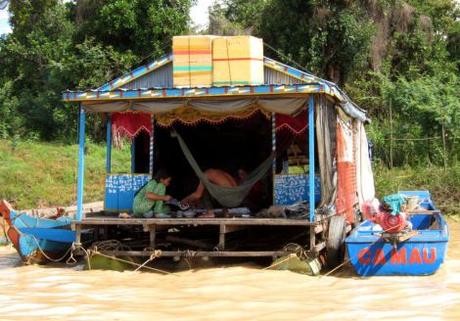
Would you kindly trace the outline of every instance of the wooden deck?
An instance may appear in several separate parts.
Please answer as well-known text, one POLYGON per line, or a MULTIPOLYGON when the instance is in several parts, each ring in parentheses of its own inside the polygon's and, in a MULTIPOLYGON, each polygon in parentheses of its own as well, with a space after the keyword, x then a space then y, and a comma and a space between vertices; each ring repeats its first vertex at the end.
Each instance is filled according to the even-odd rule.
POLYGON ((255 226, 258 225, 285 226, 305 226, 318 225, 307 220, 264 218, 120 218, 114 217, 94 216, 85 218, 80 222, 74 220, 74 224, 79 225, 223 225, 255 226))
POLYGON ((185 227, 213 226, 217 228, 218 232, 216 242, 216 246, 214 251, 204 251, 200 250, 192 251, 188 250, 184 251, 162 251, 161 257, 178 257, 190 255, 196 256, 215 257, 274 257, 286 254, 278 248, 268 251, 230 251, 226 249, 226 234, 252 227, 263 227, 305 228, 305 242, 311 250, 318 253, 325 248, 325 242, 317 239, 316 234, 323 232, 323 225, 318 222, 311 223, 307 220, 303 219, 302 220, 278 218, 181 218, 120 218, 97 214, 85 218, 81 221, 74 221, 71 228, 77 232, 77 244, 80 244, 82 229, 90 227, 107 228, 110 226, 142 226, 144 231, 149 233, 149 249, 137 251, 115 251, 107 252, 108 255, 121 256, 150 256, 156 248, 156 238, 157 232, 166 230, 171 227, 187 226, 185 227))

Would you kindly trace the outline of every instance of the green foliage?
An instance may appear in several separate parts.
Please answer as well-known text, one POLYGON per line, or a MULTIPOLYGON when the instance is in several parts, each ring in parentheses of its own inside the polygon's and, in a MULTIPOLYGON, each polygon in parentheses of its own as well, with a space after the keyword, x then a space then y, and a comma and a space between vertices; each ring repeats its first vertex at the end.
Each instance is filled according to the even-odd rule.
POLYGON ((393 165, 416 164, 443 164, 445 160, 455 162, 460 152, 457 142, 460 125, 459 71, 460 61, 459 41, 460 37, 459 9, 454 0, 411 0, 303 1, 260 0, 254 1, 226 0, 214 7, 210 14, 222 15, 241 30, 251 30, 254 35, 262 37, 264 41, 274 47, 276 52, 267 47, 266 54, 290 64, 300 65, 318 75, 342 85, 356 103, 366 109, 373 120, 368 129, 377 160, 387 165, 393 160, 393 165), (390 157, 390 147, 394 151, 390 157), (390 105, 392 112, 390 121, 390 105))
MULTIPOLYGON (((212 7, 210 31, 221 34, 253 33, 277 50, 266 48, 266 54, 291 65, 302 66, 320 76, 336 82, 343 86, 357 104, 368 110, 373 121, 369 128, 369 135, 373 142, 377 159, 387 166, 393 158, 393 165, 440 164, 447 160, 453 163, 458 159, 460 149, 458 145, 460 122, 459 110, 460 32, 460 11, 454 0, 358 0, 354 1, 310 0, 257 0, 253 1, 233 0, 220 0, 212 7), (390 145, 394 151, 390 157, 390 145)), ((74 142, 77 127, 76 106, 64 106, 59 99, 62 90, 94 88, 129 70, 151 56, 157 57, 169 51, 172 35, 187 33, 189 25, 189 9, 195 0, 86 0, 67 2, 56 0, 10 0, 10 7, 13 32, 0 38, 0 137, 33 140, 41 139, 74 142)), ((89 115, 88 120, 88 131, 93 140, 98 141, 104 138, 101 115, 89 115)))
POLYGON ((430 190, 437 207, 445 214, 454 214, 458 215, 460 211, 460 166, 458 165, 445 168, 434 166, 422 166, 404 167, 389 169, 378 164, 373 167, 374 173, 377 197, 381 198, 385 195, 391 194, 399 190, 430 190))
MULTIPOLYGON (((141 63, 150 55, 158 56, 165 53, 173 35, 187 31, 189 18, 188 13, 193 0, 157 1, 138 0, 130 1, 88 0, 64 3, 57 0, 10 0, 10 6, 12 33, 0 39, 0 137, 13 137, 18 136, 27 139, 36 138, 69 142, 75 137, 77 125, 75 106, 70 107, 61 103, 61 92, 67 89, 84 89, 97 87, 141 63)), ((89 133, 97 141, 104 136, 99 116, 90 116, 89 121, 89 133)))
MULTIPOLYGON (((8 199, 19 209, 68 205, 75 204, 76 198, 76 180, 78 145, 72 144, 47 143, 34 141, 17 141, 0 139, 0 181, 2 186, 0 190, 0 199, 8 199)), ((88 141, 87 148, 85 175, 85 202, 103 200, 105 178, 105 161, 106 147, 88 141)), ((125 144, 123 148, 112 150, 112 166, 113 172, 130 172, 130 144, 125 144)))

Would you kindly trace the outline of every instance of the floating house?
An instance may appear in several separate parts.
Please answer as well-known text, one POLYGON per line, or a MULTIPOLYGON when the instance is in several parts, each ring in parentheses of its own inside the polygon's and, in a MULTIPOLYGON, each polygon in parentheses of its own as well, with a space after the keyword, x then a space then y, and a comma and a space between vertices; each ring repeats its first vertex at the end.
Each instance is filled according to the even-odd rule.
POLYGON ((331 266, 338 261, 345 234, 357 220, 356 211, 361 202, 374 198, 374 188, 364 124, 368 121, 366 112, 354 104, 336 84, 264 56, 260 51, 262 40, 236 39, 235 43, 219 40, 222 45, 240 47, 239 41, 246 41, 250 49, 233 57, 213 58, 213 52, 222 53, 219 49, 202 41, 194 51, 194 40, 189 38, 183 47, 176 45, 172 53, 137 68, 95 89, 63 92, 62 99, 79 114, 79 148, 77 213, 73 225, 79 246, 83 228, 95 231, 96 239, 115 238, 121 234, 147 241, 108 253, 114 255, 149 256, 159 249, 162 256, 178 257, 192 254, 198 256, 261 256, 276 257, 286 253, 286 245, 294 242, 316 257, 323 252, 331 266), (224 215, 213 218, 198 218, 179 214, 171 218, 120 218, 117 213, 130 212, 135 194, 161 168, 167 168, 173 178, 169 193, 179 199, 192 192, 198 182, 196 169, 219 168, 231 173, 242 167, 250 172, 260 167, 268 158, 271 162, 250 202, 227 207, 224 215), (104 211, 100 213, 84 213, 85 126, 88 113, 105 113, 107 133, 107 155, 104 211), (112 173, 111 154, 113 136, 130 136, 132 143, 131 173, 112 173), (212 83, 213 68, 220 68, 217 74, 226 78, 212 83), (231 65, 242 61, 246 63, 245 67, 231 65), (179 139, 170 133, 179 133, 179 139), (241 212, 242 206, 250 210, 241 212), (247 58, 240 55, 256 55, 247 58))

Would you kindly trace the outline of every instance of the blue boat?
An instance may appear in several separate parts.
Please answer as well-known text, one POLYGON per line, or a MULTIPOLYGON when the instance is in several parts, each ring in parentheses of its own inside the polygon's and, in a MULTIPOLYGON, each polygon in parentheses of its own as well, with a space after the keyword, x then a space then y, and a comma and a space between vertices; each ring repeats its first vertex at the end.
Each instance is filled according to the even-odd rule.
POLYGON ((0 213, 6 224, 6 235, 13 245, 25 263, 46 263, 50 261, 58 261, 64 259, 69 252, 73 242, 75 241, 75 232, 70 230, 71 217, 60 217, 56 219, 51 219, 35 217, 25 213, 17 213, 7 201, 0 201, 0 213))
POLYGON ((447 223, 440 211, 435 208, 428 191, 404 191, 398 193, 408 196, 416 196, 422 200, 419 210, 409 212, 409 219, 412 224, 412 231, 395 234, 388 234, 384 232, 381 226, 368 220, 360 224, 345 240, 346 247, 349 259, 357 274, 361 276, 417 275, 429 275, 435 273, 445 260, 449 235, 447 223))

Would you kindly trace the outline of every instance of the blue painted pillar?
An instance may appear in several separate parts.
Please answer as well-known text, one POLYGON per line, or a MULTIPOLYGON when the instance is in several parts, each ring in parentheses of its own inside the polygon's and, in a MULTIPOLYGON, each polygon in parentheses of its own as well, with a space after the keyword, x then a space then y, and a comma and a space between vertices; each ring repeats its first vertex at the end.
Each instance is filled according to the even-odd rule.
POLYGON ((309 152, 309 217, 311 223, 315 220, 315 138, 314 115, 315 117, 314 110, 315 106, 314 101, 314 96, 310 95, 309 99, 308 118, 308 130, 309 152))
POLYGON ((86 114, 80 103, 79 108, 79 151, 78 156, 77 191, 77 207, 76 220, 81 221, 83 217, 83 204, 84 182, 84 177, 85 145, 85 132, 86 118, 86 114))
POLYGON ((111 162, 112 142, 112 123, 111 114, 109 113, 107 114, 107 118, 106 127, 107 125, 106 142, 107 146, 106 147, 106 173, 110 173, 111 171, 111 162))

